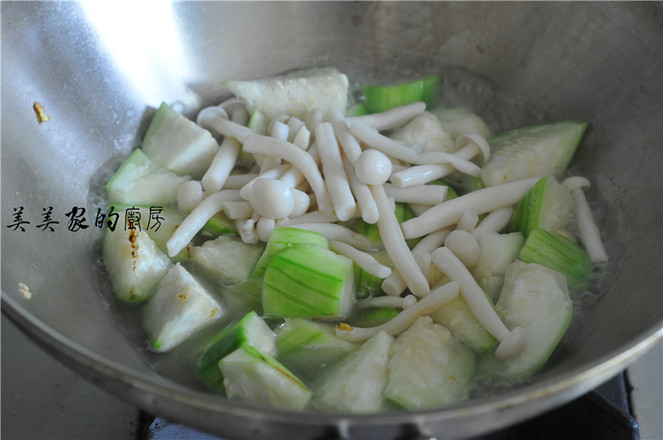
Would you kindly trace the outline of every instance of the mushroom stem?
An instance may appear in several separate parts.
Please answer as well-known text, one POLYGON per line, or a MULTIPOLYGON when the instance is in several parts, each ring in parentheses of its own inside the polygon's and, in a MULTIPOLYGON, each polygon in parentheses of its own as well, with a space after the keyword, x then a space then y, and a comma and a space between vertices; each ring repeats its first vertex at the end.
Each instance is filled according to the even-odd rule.
POLYGON ((431 208, 418 217, 410 219, 402 224, 404 235, 407 239, 416 238, 458 222, 466 210, 474 210, 480 215, 498 209, 511 206, 517 203, 523 196, 539 179, 531 178, 478 190, 450 200, 431 208))
MULTIPOLYGON (((217 192, 223 188, 231 172, 235 165, 241 149, 240 144, 235 137, 225 136, 208 169, 201 180, 202 187, 208 192, 217 192)), ((243 125, 247 123, 247 113, 245 109, 233 111, 230 117, 232 122, 243 125)), ((202 122, 207 119, 199 115, 199 119, 202 122)))
MULTIPOLYGON (((391 178, 391 182, 398 187, 405 187, 424 184, 445 176, 452 173, 457 169, 449 162, 448 164, 434 164, 418 165, 393 173, 391 178)), ((470 160, 478 154, 483 152, 481 148, 475 143, 469 143, 454 153, 453 155, 462 160, 470 160)))
POLYGON ((356 264, 370 274, 383 279, 389 276, 392 271, 389 267, 381 264, 371 255, 365 252, 359 250, 343 242, 333 240, 329 242, 330 249, 353 260, 356 264))
POLYGON ((389 321, 379 326, 367 328, 352 327, 345 324, 340 324, 336 326, 336 332, 337 336, 345 340, 361 342, 366 340, 383 330, 390 335, 398 335, 404 331, 419 317, 432 313, 458 296, 459 286, 456 282, 451 281, 435 289, 429 294, 414 304, 410 305, 389 321))
POLYGON ((378 229, 386 250, 393 263, 405 281, 411 292, 415 295, 420 297, 428 294, 430 290, 428 282, 414 258, 406 242, 395 214, 390 201, 382 185, 370 186, 379 211, 378 229))
POLYGON ((578 226, 580 238, 592 263, 602 263, 608 261, 608 256, 601 238, 600 231, 596 223, 584 193, 583 188, 590 186, 589 180, 581 177, 569 177, 561 183, 568 188, 572 195, 575 201, 578 226))
POLYGON ((340 221, 346 221, 350 219, 355 212, 356 204, 344 169, 339 146, 334 134, 332 125, 328 122, 323 122, 318 124, 315 131, 316 141, 328 192, 335 212, 340 221))
POLYGON ((514 210, 512 207, 507 207, 492 211, 470 232, 478 241, 485 232, 498 232, 505 228, 509 224, 514 210))
POLYGON ((175 231, 167 243, 168 256, 172 257, 178 254, 202 228, 208 220, 218 212, 222 210, 224 202, 241 200, 238 190, 223 190, 209 196, 196 206, 175 231))
POLYGON ((360 122, 379 131, 392 129, 403 125, 422 113, 426 110, 426 104, 423 102, 417 102, 397 107, 383 112, 366 115, 345 118, 349 126, 356 122, 360 122))
POLYGON ((382 135, 376 130, 357 120, 350 127, 351 133, 364 143, 392 157, 411 163, 416 159, 416 151, 407 146, 382 135))

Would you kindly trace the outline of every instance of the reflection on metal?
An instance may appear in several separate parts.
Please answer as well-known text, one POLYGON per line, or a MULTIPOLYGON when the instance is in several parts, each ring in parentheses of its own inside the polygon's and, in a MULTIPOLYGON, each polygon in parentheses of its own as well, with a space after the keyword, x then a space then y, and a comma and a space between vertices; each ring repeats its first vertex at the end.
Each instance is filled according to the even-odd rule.
POLYGON ((193 66, 184 50, 181 32, 187 28, 181 29, 177 20, 175 8, 172 0, 151 0, 123 1, 85 1, 80 4, 90 25, 97 35, 116 68, 124 74, 125 80, 139 99, 153 105, 157 104, 163 97, 158 94, 164 88, 178 89, 191 80, 193 66))

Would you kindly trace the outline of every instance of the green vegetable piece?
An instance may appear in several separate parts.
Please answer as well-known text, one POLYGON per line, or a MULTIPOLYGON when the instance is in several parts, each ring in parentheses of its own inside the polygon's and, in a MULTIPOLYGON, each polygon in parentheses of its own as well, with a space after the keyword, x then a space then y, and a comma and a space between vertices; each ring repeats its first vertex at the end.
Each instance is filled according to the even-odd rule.
POLYGON ((234 235, 221 235, 215 239, 204 242, 201 246, 195 246, 190 248, 191 259, 209 275, 224 286, 235 285, 247 281, 254 269, 255 265, 263 251, 264 246, 246 244, 234 235))
POLYGON ((310 376, 318 370, 336 362, 357 348, 358 344, 344 340, 336 336, 333 325, 300 318, 286 319, 284 324, 276 330, 276 345, 280 360, 296 372, 304 376, 310 376))
POLYGON ((218 149, 218 144, 209 132, 175 111, 163 101, 154 115, 143 140, 142 148, 145 154, 157 164, 179 175, 187 175, 199 180, 209 167, 218 149))
POLYGON ((457 338, 478 353, 483 353, 491 350, 495 345, 497 341, 491 334, 487 332, 481 324, 476 318, 463 297, 459 295, 457 298, 446 304, 430 315, 435 322, 441 324, 453 334, 457 338))
POLYGON ((563 274, 536 264, 528 264, 517 260, 510 265, 506 272, 504 286, 495 307, 506 326, 511 329, 521 327, 525 330, 527 341, 525 348, 517 357, 507 360, 499 359, 493 354, 483 358, 479 365, 479 375, 499 378, 518 379, 527 378, 543 367, 562 338, 571 320, 573 307, 563 274))
POLYGON ((590 288, 593 278, 593 270, 592 265, 585 251, 570 240, 562 235, 536 228, 532 230, 519 254, 519 259, 527 263, 536 263, 566 275, 569 289, 573 295, 590 288))
POLYGON ((363 343, 361 347, 344 358, 332 369, 322 375, 316 388, 316 396, 312 402, 313 406, 319 409, 328 410, 345 411, 355 413, 373 413, 378 412, 386 408, 387 404, 382 392, 387 380, 389 354, 394 338, 383 331, 363 343))
POLYGON ((189 176, 180 176, 159 166, 143 153, 142 149, 136 149, 122 164, 116 172, 105 185, 110 203, 133 204, 145 206, 164 205, 176 205, 178 190, 182 183, 189 180, 189 176))
POLYGON ((306 385, 275 358, 249 345, 244 345, 221 360, 218 365, 223 374, 227 398, 249 401, 262 404, 266 403, 276 408, 301 409, 306 406, 311 397, 311 391, 306 385))
POLYGON ((342 319, 349 314, 354 298, 354 282, 353 261, 328 249, 313 245, 299 245, 275 255, 266 269, 263 281, 263 309, 265 314, 280 317, 314 317, 330 319, 342 319))
POLYGON ((552 123, 522 128, 498 135, 488 139, 491 149, 491 157, 484 165, 481 172, 481 178, 486 187, 533 177, 544 177, 549 175, 559 178, 568 166, 584 134, 588 124, 584 122, 568 121, 552 123))
POLYGON ((255 311, 251 311, 239 320, 225 328, 216 336, 207 349, 198 359, 195 366, 196 373, 205 385, 221 394, 225 394, 225 388, 223 382, 223 374, 219 367, 219 361, 239 348, 245 345, 249 345, 264 353, 274 356, 276 355, 276 349, 273 332, 258 315, 255 311))
POLYGON ((383 393, 386 398, 407 409, 421 409, 442 406, 467 399, 471 390, 476 361, 476 356, 473 351, 451 335, 445 327, 435 323, 428 315, 419 318, 404 332, 397 337, 392 345, 387 382, 383 393))
POLYGON ((383 279, 371 274, 356 264, 354 264, 354 272, 356 296, 358 298, 365 298, 381 291, 381 287, 383 279))
POLYGON ((537 182, 522 198, 514 212, 511 223, 510 229, 520 231, 527 236, 532 229, 538 228, 553 232, 565 231, 569 233, 575 223, 575 203, 572 196, 566 187, 560 185, 554 177, 546 176, 537 182))
POLYGON ((276 227, 273 231, 266 245, 266 248, 256 264, 253 276, 258 277, 263 275, 272 257, 285 250, 301 244, 311 244, 321 247, 328 248, 329 244, 326 238, 319 233, 302 229, 283 227, 276 227))
POLYGON ((368 112, 364 103, 359 103, 349 107, 346 112, 347 115, 352 116, 360 116, 368 114, 368 112))
POLYGON ((116 297, 120 300, 126 302, 140 302, 150 297, 161 280, 166 274, 171 263, 166 254, 159 249, 147 233, 138 229, 138 225, 133 229, 124 230, 124 219, 117 224, 115 231, 106 229, 102 250, 105 266, 111 280, 116 297))
POLYGON ((425 102, 428 108, 434 106, 438 93, 438 87, 441 77, 439 74, 431 75, 412 81, 388 85, 374 85, 362 87, 362 92, 364 96, 364 105, 369 113, 376 113, 385 111, 400 106, 409 104, 420 101, 425 102))
POLYGON ((258 134, 264 135, 268 135, 268 129, 270 121, 265 115, 258 110, 254 110, 252 113, 247 126, 251 129, 258 134))
POLYGON ((143 325, 154 350, 158 352, 165 352, 178 345, 199 330, 222 316, 224 311, 215 298, 185 269, 178 262, 169 269, 159 284, 155 293, 145 304, 143 310, 143 325))
POLYGON ((399 309, 388 307, 381 307, 377 308, 373 308, 367 309, 359 313, 357 317, 352 320, 354 326, 361 327, 374 327, 386 323, 395 317, 400 311, 399 309))
POLYGON ((231 234, 236 234, 236 229, 233 221, 228 218, 223 212, 218 212, 207 221, 203 228, 206 231, 214 235, 231 234))

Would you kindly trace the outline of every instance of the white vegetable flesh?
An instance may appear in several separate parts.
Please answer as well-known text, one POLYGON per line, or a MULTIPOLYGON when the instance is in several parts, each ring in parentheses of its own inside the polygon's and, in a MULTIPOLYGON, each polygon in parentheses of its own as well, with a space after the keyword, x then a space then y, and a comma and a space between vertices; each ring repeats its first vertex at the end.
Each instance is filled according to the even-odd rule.
POLYGON ((323 379, 321 384, 317 389, 317 395, 314 399, 314 407, 325 410, 333 410, 357 413, 374 413, 386 408, 386 403, 382 391, 387 380, 389 352, 393 341, 393 337, 384 332, 379 332, 356 351, 346 357, 327 375, 323 379))
POLYGON ((421 409, 439 406, 463 400, 469 397, 474 370, 476 356, 473 351, 457 339, 443 326, 433 322, 430 317, 426 316, 417 319, 411 327, 397 337, 392 345, 389 363, 389 373, 384 392, 386 397, 400 406, 410 409, 421 409))
POLYGON ((505 361, 497 356, 489 356, 483 359, 480 365, 481 374, 488 374, 494 377, 515 378, 521 379, 531 375, 542 367, 551 355, 569 324, 573 308, 564 276, 559 273, 536 264, 527 264, 516 260, 507 270, 504 287, 496 304, 497 309, 508 325, 524 329, 528 337, 528 342, 520 353, 505 361))
POLYGON ((443 128, 438 118, 428 111, 419 115, 406 124, 393 131, 389 136, 393 139, 399 141, 425 152, 431 151, 446 152, 453 152, 455 148, 454 140, 449 135, 443 128))
POLYGON ((248 401, 258 403, 267 403, 275 407, 295 409, 303 409, 311 398, 311 391, 286 368, 275 359, 266 353, 262 353, 250 346, 244 346, 225 357, 219 363, 219 367, 224 376, 224 384, 228 398, 248 401))
POLYGON ((221 318, 223 311, 222 307, 206 289, 183 267, 178 263, 171 267, 159 284, 154 294, 146 304, 143 310, 143 324, 155 350, 161 352, 167 351, 178 345, 194 333, 215 320, 221 318))

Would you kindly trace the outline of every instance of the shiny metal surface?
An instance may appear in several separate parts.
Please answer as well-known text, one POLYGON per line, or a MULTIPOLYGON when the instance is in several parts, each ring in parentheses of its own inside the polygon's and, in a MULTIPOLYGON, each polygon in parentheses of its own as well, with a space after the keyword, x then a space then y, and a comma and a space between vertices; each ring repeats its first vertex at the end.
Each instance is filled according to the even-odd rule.
POLYGON ((234 438, 391 438, 415 432, 440 438, 455 438, 479 434, 530 417, 591 389, 628 365, 660 337, 663 315, 661 299, 663 152, 662 146, 663 6, 659 3, 569 3, 319 2, 309 3, 157 2, 89 2, 2 2, 2 311, 50 352, 104 388, 154 413, 234 438), (513 97, 498 103, 526 109, 519 123, 538 122, 541 107, 547 117, 591 120, 592 126, 573 163, 593 182, 588 197, 594 201, 612 259, 596 305, 576 316, 571 333, 548 368, 533 382, 502 394, 438 410, 359 416, 287 412, 232 402, 178 384, 151 371, 124 330, 107 287, 100 284, 96 269, 101 230, 94 227, 100 168, 139 143, 148 109, 163 101, 176 102, 187 115, 225 96, 223 79, 266 76, 294 68, 332 64, 353 78, 402 77, 422 71, 445 70, 452 80, 459 69, 471 71, 476 82, 467 93, 513 97), (69 232, 65 214, 75 206, 87 208, 87 229, 69 232), (53 232, 37 229, 50 205, 58 224, 53 232), (9 229, 18 208, 24 208, 25 232, 9 229), (32 103, 41 102, 52 120, 38 124, 32 103), (33 295, 29 301, 19 294, 18 282, 26 283, 33 295))

